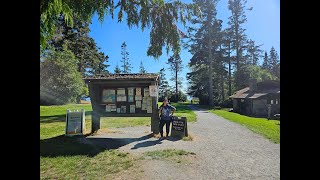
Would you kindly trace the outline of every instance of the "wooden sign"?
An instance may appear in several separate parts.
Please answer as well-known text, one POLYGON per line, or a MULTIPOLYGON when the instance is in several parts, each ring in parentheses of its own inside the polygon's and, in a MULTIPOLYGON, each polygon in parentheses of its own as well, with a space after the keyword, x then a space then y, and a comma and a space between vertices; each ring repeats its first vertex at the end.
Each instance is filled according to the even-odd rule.
POLYGON ((172 122, 171 132, 171 136, 177 136, 183 138, 181 137, 188 136, 187 125, 187 118, 185 117, 180 117, 174 116, 174 118, 172 122))
POLYGON ((66 128, 65 135, 68 136, 79 135, 83 135, 83 134, 85 130, 85 112, 82 108, 81 111, 72 112, 69 110, 67 110, 66 119, 66 128))

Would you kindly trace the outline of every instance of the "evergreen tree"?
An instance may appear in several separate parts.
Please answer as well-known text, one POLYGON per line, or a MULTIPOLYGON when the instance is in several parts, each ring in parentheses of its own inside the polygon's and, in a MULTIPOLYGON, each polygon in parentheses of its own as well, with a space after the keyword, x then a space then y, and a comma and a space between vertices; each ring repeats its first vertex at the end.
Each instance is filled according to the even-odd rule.
POLYGON ((254 65, 258 65, 258 62, 261 56, 261 54, 264 52, 259 48, 263 45, 255 45, 255 42, 253 40, 249 39, 247 42, 247 54, 246 56, 247 62, 246 64, 254 65))
POLYGON ((123 64, 121 66, 123 70, 122 69, 122 73, 131 73, 131 68, 132 68, 130 63, 129 60, 129 52, 127 52, 127 46, 125 42, 123 42, 121 46, 121 51, 122 59, 119 61, 123 64))
POLYGON ((216 18, 216 7, 217 1, 205 0, 207 1, 197 0, 192 1, 199 6, 202 13, 202 17, 194 17, 190 22, 195 25, 188 28, 189 36, 189 52, 193 55, 190 61, 189 65, 194 71, 188 74, 188 81, 192 84, 189 89, 188 94, 194 97, 198 97, 200 101, 204 100, 211 106, 213 106, 217 99, 219 95, 218 91, 221 91, 221 85, 220 81, 222 76, 221 75, 224 71, 224 61, 226 60, 223 54, 226 51, 222 48, 223 38, 223 32, 221 31, 221 27, 222 21, 216 18), (197 86, 206 87, 202 89, 199 89, 193 84, 197 84, 197 86), (206 75, 206 78, 202 77, 206 75), (202 92, 206 90, 206 93, 202 92), (202 91, 201 93, 198 91, 202 91))
POLYGON ((159 73, 160 77, 159 90, 159 101, 161 101, 165 98, 163 97, 168 97, 169 93, 170 95, 169 91, 170 87, 168 82, 165 76, 165 70, 166 69, 162 68, 159 73))
POLYGON ((147 73, 142 62, 142 60, 141 60, 139 69, 141 70, 139 72, 142 74, 147 73))
POLYGON ((171 72, 172 72, 172 77, 173 78, 169 79, 175 82, 175 98, 176 102, 178 100, 179 92, 179 85, 181 86, 182 83, 181 82, 182 79, 179 77, 179 73, 181 72, 183 68, 182 65, 182 61, 179 54, 174 54, 176 55, 171 56, 168 60, 167 64, 169 64, 171 72))
POLYGON ((270 70, 272 71, 270 71, 273 75, 278 77, 279 78, 280 76, 280 72, 279 74, 280 68, 280 64, 279 66, 280 62, 279 57, 277 53, 277 52, 273 46, 270 50, 269 58, 270 70))
POLYGON ((266 50, 263 58, 263 60, 262 69, 269 70, 267 71, 271 71, 271 67, 269 63, 269 60, 268 55, 266 50))
POLYGON ((47 40, 52 38, 57 22, 57 18, 60 14, 64 14, 64 19, 67 24, 71 26, 73 25, 73 18, 76 16, 80 17, 82 21, 89 21, 95 13, 97 14, 100 21, 102 23, 106 15, 112 18, 117 17, 118 22, 122 22, 124 18, 129 28, 136 26, 142 29, 142 32, 146 27, 150 28, 150 45, 147 51, 147 55, 157 58, 161 56, 163 47, 166 47, 167 51, 170 49, 175 53, 180 53, 180 42, 179 31, 177 28, 176 24, 181 22, 184 26, 189 16, 194 13, 199 13, 196 6, 179 1, 147 0, 134 1, 120 0, 116 1, 104 0, 87 0, 83 1, 63 0, 40 0, 40 55, 46 48, 47 40), (119 13, 116 15, 114 14, 114 10, 119 13))
POLYGON ((120 68, 119 68, 118 64, 117 64, 114 70, 115 75, 116 74, 120 74, 121 72, 120 68))
POLYGON ((245 62, 245 58, 243 57, 243 53, 245 50, 247 36, 246 38, 245 30, 242 26, 247 20, 245 13, 245 5, 247 2, 247 0, 229 0, 228 3, 228 8, 231 12, 231 17, 230 15, 228 24, 232 33, 232 39, 231 47, 235 52, 235 59, 236 71, 240 71, 235 73, 235 85, 237 89, 239 89, 244 86, 245 86, 244 82, 245 82, 243 78, 245 75, 241 74, 244 70, 241 70, 242 66, 246 64, 245 62))

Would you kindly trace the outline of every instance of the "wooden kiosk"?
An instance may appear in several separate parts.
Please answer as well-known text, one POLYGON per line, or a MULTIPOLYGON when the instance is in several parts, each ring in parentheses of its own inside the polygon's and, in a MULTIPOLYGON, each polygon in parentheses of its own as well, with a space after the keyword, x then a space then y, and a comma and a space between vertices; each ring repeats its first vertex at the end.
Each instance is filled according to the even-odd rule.
POLYGON ((91 133, 95 132, 100 129, 100 117, 151 117, 151 131, 156 134, 159 133, 159 127, 158 104, 157 106, 158 98, 158 94, 159 74, 153 73, 147 73, 145 74, 120 74, 98 75, 91 77, 86 77, 85 80, 89 88, 89 94, 92 106, 92 126, 91 133))

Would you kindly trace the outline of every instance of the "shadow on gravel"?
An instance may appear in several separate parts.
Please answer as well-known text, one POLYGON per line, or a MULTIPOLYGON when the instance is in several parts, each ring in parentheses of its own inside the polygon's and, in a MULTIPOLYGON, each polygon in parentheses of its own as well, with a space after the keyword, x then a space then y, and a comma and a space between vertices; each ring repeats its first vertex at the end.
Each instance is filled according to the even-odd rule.
POLYGON ((162 144, 161 140, 158 139, 158 140, 151 141, 151 140, 143 142, 138 143, 133 147, 130 149, 136 149, 146 147, 153 146, 158 144, 162 144))
POLYGON ((111 149, 117 149, 128 144, 133 143, 131 142, 142 141, 148 139, 152 137, 153 137, 151 132, 150 134, 148 134, 139 138, 91 138, 91 137, 86 139, 94 144, 99 146, 103 148, 108 150, 111 149))

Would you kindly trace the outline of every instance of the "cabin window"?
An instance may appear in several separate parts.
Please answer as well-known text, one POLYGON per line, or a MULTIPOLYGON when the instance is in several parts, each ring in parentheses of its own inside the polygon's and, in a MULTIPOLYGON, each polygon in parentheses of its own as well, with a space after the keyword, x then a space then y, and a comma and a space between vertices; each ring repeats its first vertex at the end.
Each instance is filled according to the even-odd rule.
POLYGON ((278 99, 276 99, 276 104, 278 104, 278 99))
POLYGON ((270 104, 273 104, 273 100, 272 99, 270 104))
POLYGON ((241 102, 244 102, 244 99, 241 99, 241 102))

